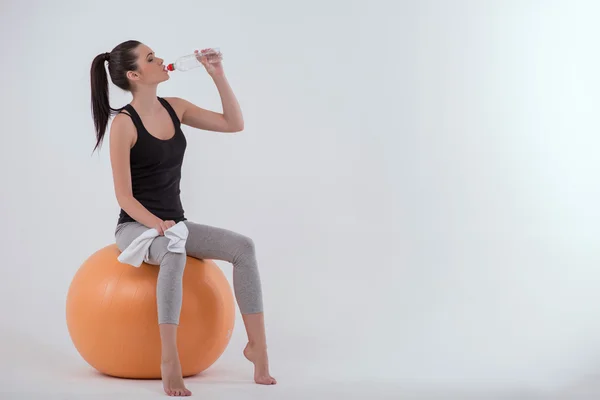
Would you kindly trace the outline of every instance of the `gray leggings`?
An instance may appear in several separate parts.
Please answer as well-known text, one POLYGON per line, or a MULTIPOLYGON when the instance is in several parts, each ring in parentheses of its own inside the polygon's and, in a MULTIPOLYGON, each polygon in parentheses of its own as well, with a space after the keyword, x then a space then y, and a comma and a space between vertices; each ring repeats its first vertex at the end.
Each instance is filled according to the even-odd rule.
MULTIPOLYGON (((200 259, 223 260, 233 264, 233 283, 236 300, 242 314, 258 313, 263 311, 261 284, 253 241, 249 237, 224 229, 185 221, 189 233, 185 248, 187 255, 200 259)), ((167 248, 169 240, 163 236, 158 236, 153 241, 149 250, 149 264, 159 265, 157 288, 158 323, 179 324, 179 319, 182 301, 182 281, 186 260, 186 254, 170 252, 167 248)), ((115 233, 117 247, 122 251, 136 238, 149 228, 137 222, 127 222, 117 225, 115 233)))

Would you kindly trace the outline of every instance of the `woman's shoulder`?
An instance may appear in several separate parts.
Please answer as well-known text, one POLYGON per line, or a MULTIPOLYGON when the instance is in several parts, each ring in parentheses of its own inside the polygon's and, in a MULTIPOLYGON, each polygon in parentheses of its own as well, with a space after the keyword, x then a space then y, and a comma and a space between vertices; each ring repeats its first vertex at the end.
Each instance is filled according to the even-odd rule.
POLYGON ((162 99, 163 99, 169 103, 169 104, 173 109, 177 115, 180 121, 182 120, 184 114, 187 107, 187 101, 181 98, 177 97, 162 97, 162 99))
POLYGON ((118 143, 127 144, 130 148, 136 143, 137 139, 137 131, 134 123, 130 114, 122 111, 116 115, 113 119, 110 130, 111 141, 114 141, 118 143))

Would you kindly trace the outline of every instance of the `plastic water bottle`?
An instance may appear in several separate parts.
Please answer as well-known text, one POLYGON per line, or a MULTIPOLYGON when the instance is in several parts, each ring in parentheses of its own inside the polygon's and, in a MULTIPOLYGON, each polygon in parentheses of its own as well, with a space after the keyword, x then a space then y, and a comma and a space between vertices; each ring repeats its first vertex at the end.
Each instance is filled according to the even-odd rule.
POLYGON ((222 55, 219 47, 209 49, 205 52, 201 52, 187 55, 179 58, 173 63, 167 64, 167 70, 170 71, 178 70, 179 71, 186 71, 198 67, 203 65, 198 58, 202 56, 206 56, 209 63, 213 63, 218 62, 222 60, 222 55))

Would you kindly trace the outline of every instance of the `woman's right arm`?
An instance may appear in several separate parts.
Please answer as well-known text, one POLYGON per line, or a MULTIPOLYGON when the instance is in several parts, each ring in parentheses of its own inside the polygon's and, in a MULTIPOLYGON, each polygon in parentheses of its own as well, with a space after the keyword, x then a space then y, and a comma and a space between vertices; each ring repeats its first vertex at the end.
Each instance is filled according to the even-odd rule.
POLYGON ((130 216, 135 220, 147 227, 157 229, 160 235, 164 235, 164 231, 173 224, 163 221, 145 208, 139 201, 134 198, 132 191, 130 165, 130 150, 136 139, 136 134, 135 127, 129 119, 130 117, 126 115, 118 114, 113 120, 110 131, 110 156, 113 175, 114 187, 117 200, 120 207, 130 216))

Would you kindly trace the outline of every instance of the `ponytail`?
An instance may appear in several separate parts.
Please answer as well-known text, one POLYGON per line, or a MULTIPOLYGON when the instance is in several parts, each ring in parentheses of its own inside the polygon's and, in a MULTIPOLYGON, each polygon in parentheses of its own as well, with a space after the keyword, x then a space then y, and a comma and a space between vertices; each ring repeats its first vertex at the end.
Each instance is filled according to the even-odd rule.
POLYGON ((105 64, 108 60, 108 69, 112 82, 118 87, 126 91, 131 91, 131 84, 127 78, 127 71, 134 71, 138 69, 137 62, 137 55, 134 50, 142 43, 135 40, 129 40, 118 45, 109 53, 103 53, 96 56, 92 63, 90 72, 91 92, 91 103, 93 119, 96 133, 96 143, 94 152, 102 143, 109 120, 113 112, 118 112, 123 109, 114 109, 110 107, 109 100, 109 92, 108 77, 105 64))
POLYGON ((92 63, 90 75, 91 83, 91 100, 93 119, 96 132, 96 143, 94 151, 101 145, 112 110, 109 103, 109 95, 108 78, 104 63, 110 59, 110 53, 104 53, 95 57, 92 63))

